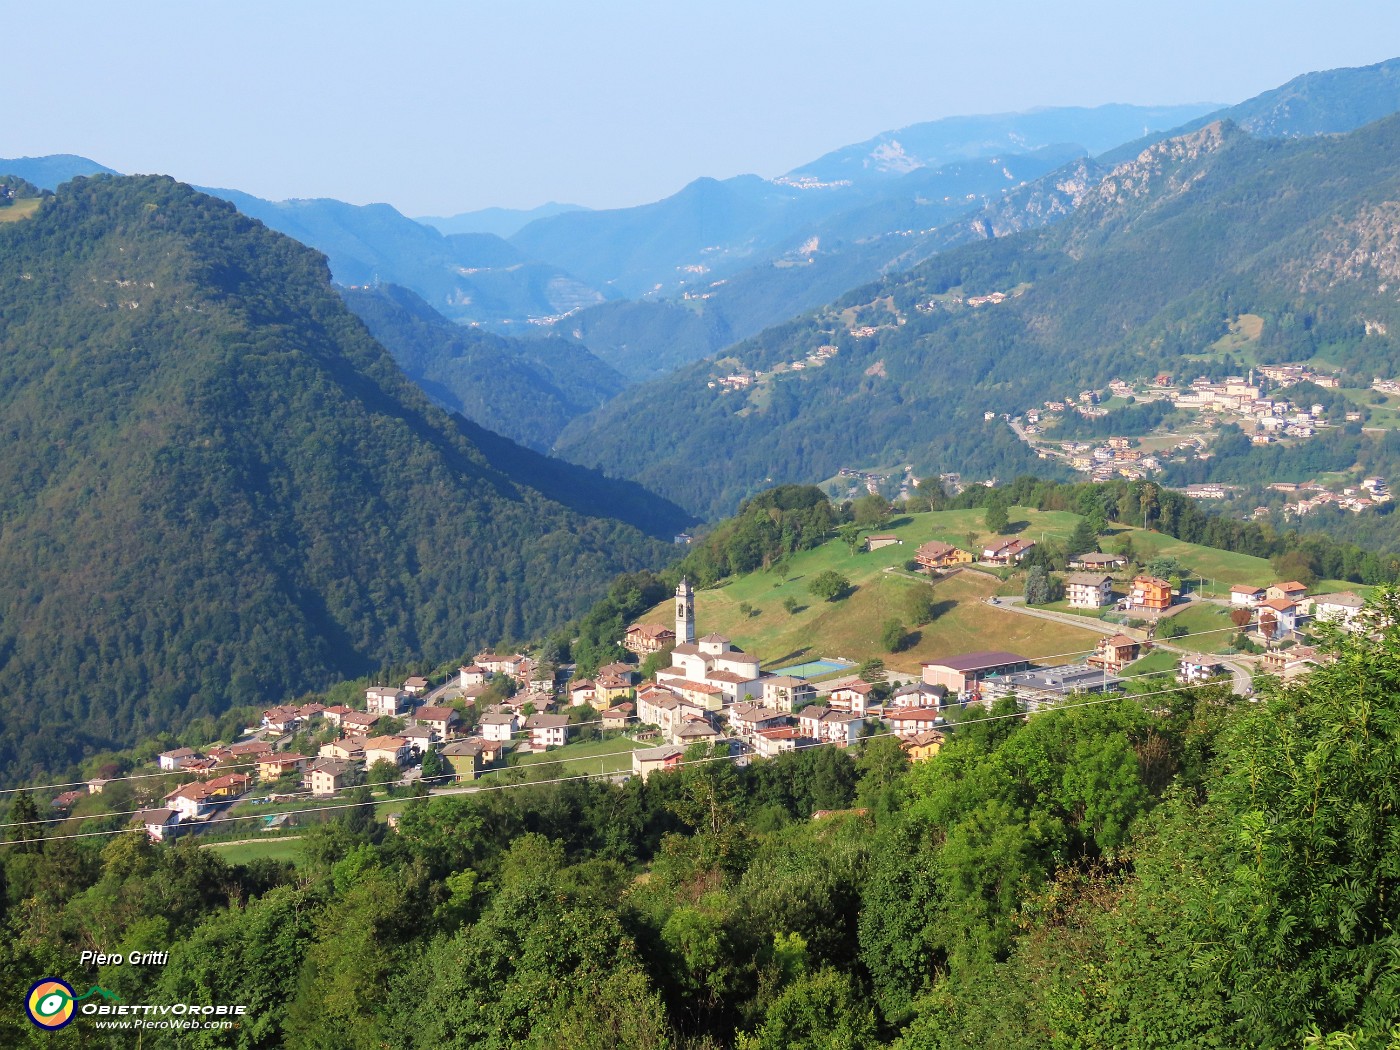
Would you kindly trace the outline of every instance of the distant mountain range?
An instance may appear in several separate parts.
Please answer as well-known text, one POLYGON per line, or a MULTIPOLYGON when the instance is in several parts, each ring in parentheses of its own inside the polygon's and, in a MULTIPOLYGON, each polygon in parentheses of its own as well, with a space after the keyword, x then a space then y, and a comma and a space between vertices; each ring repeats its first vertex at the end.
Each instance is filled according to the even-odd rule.
POLYGON ((1217 102, 1171 106, 1141 106, 1113 104, 1090 108, 1082 107, 1043 108, 1022 113, 951 117, 884 132, 865 141, 840 148, 786 174, 785 181, 833 183, 845 180, 861 185, 897 179, 921 169, 942 167, 954 162, 1028 153, 1061 143, 1075 143, 1084 151, 1094 155, 1155 130, 1173 128, 1221 108, 1217 102))
POLYGON ((74 155, 63 154, 38 157, 0 158, 0 174, 8 174, 20 177, 40 188, 52 191, 65 182, 76 177, 103 174, 117 174, 114 170, 89 159, 74 155))
POLYGON ((432 406, 339 299, 321 256, 241 215, 231 205, 161 177, 99 177, 67 183, 30 216, 0 225, 0 675, 23 704, 13 705, 0 728, 0 766, 8 783, 103 748, 218 715, 230 705, 270 702, 390 664, 536 634, 588 608, 616 572, 664 561, 672 533, 688 520, 674 507, 636 488, 535 453, 432 406))
POLYGON ((748 494, 774 483, 819 481, 844 468, 912 463, 917 475, 957 470, 976 476, 1055 472, 1054 465, 1036 459, 999 419, 984 421, 984 412, 1013 413, 1124 377, 1202 367, 1198 358, 1241 313, 1262 317, 1262 336, 1250 352, 1260 361, 1325 359, 1363 376, 1400 374, 1400 314, 1393 288, 1400 277, 1400 116, 1391 116, 1347 135, 1258 140, 1227 120, 1158 143, 1106 174, 1054 175, 1020 203, 1064 197, 1061 221, 954 247, 905 273, 890 276, 663 379, 631 388, 604 409, 569 426, 557 445, 563 454, 612 474, 634 478, 705 516, 721 516, 748 494), (746 389, 727 390, 717 380, 732 374, 758 376, 746 389))
POLYGON ((588 210, 578 205, 550 202, 531 209, 487 208, 446 217, 425 216, 415 218, 419 222, 433 227, 445 234, 468 233, 487 233, 504 238, 508 238, 534 220, 578 210, 588 210))

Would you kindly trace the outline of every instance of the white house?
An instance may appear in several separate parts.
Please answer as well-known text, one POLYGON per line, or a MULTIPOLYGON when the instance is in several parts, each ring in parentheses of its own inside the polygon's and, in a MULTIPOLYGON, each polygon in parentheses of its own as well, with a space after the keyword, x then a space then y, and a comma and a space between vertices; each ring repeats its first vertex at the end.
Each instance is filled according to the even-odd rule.
POLYGON ((762 702, 765 707, 784 712, 791 712, 813 702, 816 697, 816 688, 804 680, 788 676, 770 676, 762 679, 762 702))
POLYGON ((1288 636, 1296 630, 1299 616, 1299 606, 1292 601, 1282 598, 1272 598, 1259 604, 1255 609, 1256 621, 1261 635, 1270 640, 1280 639, 1288 636))
POLYGON ((180 769, 184 760, 197 757, 196 752, 190 748, 179 748, 159 755, 158 760, 159 768, 163 771, 176 771, 180 769))
POLYGON ((367 739, 364 743, 364 759, 367 769, 379 761, 388 761, 400 766, 404 765, 411 759, 411 744, 407 738, 399 736, 383 736, 367 739))
POLYGON ((1311 600, 1312 615, 1318 622, 1333 622, 1344 628, 1350 628, 1363 609, 1365 603, 1363 598, 1353 592, 1346 591, 1315 596, 1311 600))
POLYGON ((505 742, 510 740, 518 728, 517 716, 510 712, 494 712, 483 715, 480 720, 481 736, 488 741, 505 742))
POLYGON ((871 694, 875 686, 858 678, 832 690, 828 698, 829 705, 833 708, 862 716, 868 712, 871 702, 871 694))
POLYGON ((1247 585, 1233 585, 1230 592, 1230 601, 1232 606, 1239 607, 1253 608, 1265 599, 1266 593, 1264 588, 1247 585))
POLYGON ((373 686, 366 689, 366 713, 378 716, 395 716, 399 714, 403 706, 407 702, 408 694, 401 690, 390 687, 373 686))
POLYGON ((539 750, 552 746, 562 746, 567 742, 568 716, 560 714, 548 714, 538 713, 528 717, 524 728, 530 732, 532 745, 539 750))
POLYGON ((1073 608, 1096 609, 1112 604, 1112 579, 1110 575, 1095 573, 1072 573, 1065 578, 1067 603, 1073 608))

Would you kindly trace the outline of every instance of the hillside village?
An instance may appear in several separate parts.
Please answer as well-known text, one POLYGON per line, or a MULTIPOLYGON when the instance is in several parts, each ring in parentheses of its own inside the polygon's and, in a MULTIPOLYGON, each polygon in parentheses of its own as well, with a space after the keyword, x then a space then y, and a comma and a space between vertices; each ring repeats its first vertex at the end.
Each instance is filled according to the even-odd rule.
MULTIPOLYGON (((985 635, 986 648, 940 653, 918 661, 916 670, 887 672, 879 660, 863 665, 829 655, 765 669, 770 654, 747 651, 721 632, 700 633, 696 590, 683 578, 675 590, 668 622, 634 621, 617 641, 621 657, 581 677, 572 665, 549 666, 526 654, 483 651, 445 678, 410 677, 398 684, 365 687, 362 707, 314 702, 268 708, 238 741, 220 747, 171 749, 156 757, 158 769, 182 781, 135 815, 153 840, 206 831, 253 805, 268 807, 261 823, 269 831, 295 823, 297 806, 336 798, 363 785, 468 792, 479 777, 516 770, 537 756, 563 759, 592 741, 616 744, 610 776, 648 776, 679 767, 689 757, 723 757, 742 763, 821 745, 849 748, 874 735, 896 736, 910 762, 934 755, 967 713, 1010 700, 1026 716, 1087 696, 1229 679, 1236 692, 1249 692, 1254 674, 1303 675, 1321 659, 1308 638, 1324 622, 1354 630, 1362 622, 1364 598, 1352 591, 1314 593, 1297 581, 1234 584, 1214 598, 1195 593, 1182 580, 1153 575, 1121 554, 1086 550, 1047 578, 1051 589, 1033 609, 1015 594, 982 598, 1003 621, 1047 629, 1052 622, 1096 631, 1096 642, 1076 656, 1027 655, 1006 646, 1006 637, 985 635), (1197 641, 1174 620, 1204 609, 1228 619, 1228 628, 1209 627, 1197 641), (1220 657, 1221 631, 1232 633, 1257 652, 1220 657)), ((961 575, 1013 584, 1036 559, 1039 543, 1027 535, 991 536, 970 548, 930 539, 908 551, 899 532, 871 532, 858 555, 914 555, 886 566, 881 575, 935 590, 961 575)), ((53 800, 54 809, 67 813, 85 792, 68 791, 53 800)), ((100 795, 108 782, 96 777, 86 792, 100 795)))
MULTIPOLYGON (((1229 376, 1217 381, 1201 376, 1183 384, 1166 372, 1134 383, 1115 377, 1105 389, 1091 389, 1045 401, 1042 407, 1016 415, 984 411, 984 421, 1003 420, 1041 459, 1059 461, 1096 482, 1118 477, 1139 481, 1160 474, 1169 463, 1212 459, 1209 441, 1224 424, 1238 425, 1253 445, 1306 441, 1330 429, 1364 420, 1360 406, 1338 412, 1318 402, 1297 403, 1284 393, 1304 382, 1325 391, 1340 388, 1339 377, 1304 364, 1260 365, 1246 376, 1229 376), (1068 416, 1093 420, 1108 417, 1113 408, 1161 403, 1186 416, 1186 422, 1142 434, 1110 437, 1100 442, 1056 437, 1068 416)), ((1387 479, 1369 476, 1358 484, 1269 486, 1277 491, 1310 494, 1285 506, 1285 516, 1301 516, 1326 503, 1357 514, 1391 501, 1387 479)), ((1232 491, 1232 486, 1201 483, 1184 489, 1197 498, 1220 499, 1232 491)), ((1383 392, 1400 389, 1393 381, 1376 379, 1371 389, 1383 392)))

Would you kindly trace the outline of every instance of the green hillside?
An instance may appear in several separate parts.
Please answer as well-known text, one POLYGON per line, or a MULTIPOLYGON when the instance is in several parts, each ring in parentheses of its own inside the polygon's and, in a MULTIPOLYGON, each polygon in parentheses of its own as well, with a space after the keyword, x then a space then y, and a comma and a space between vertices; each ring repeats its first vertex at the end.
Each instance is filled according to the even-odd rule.
POLYGON ((1224 123, 1158 145, 1093 188, 1087 188, 1075 215, 1056 226, 956 249, 731 348, 719 361, 704 362, 626 392, 605 411, 571 424, 558 445, 571 459, 649 484, 699 513, 718 516, 761 485, 829 477, 842 467, 908 462, 919 475, 953 470, 976 477, 1047 471, 1001 422, 983 420, 984 412, 1013 413, 1112 379, 1173 370, 1227 333, 1227 321, 1248 312, 1264 319, 1256 352, 1262 361, 1324 359, 1368 374, 1400 373, 1400 326, 1400 307, 1383 291, 1393 227, 1389 202, 1400 192, 1400 118, 1389 118, 1346 136, 1280 142, 1256 140, 1224 123), (763 374, 751 388, 735 393, 709 383, 736 370, 763 374), (838 348, 820 367, 792 368, 824 345, 838 348), (646 410, 664 397, 666 413, 646 410))
POLYGON ((369 289, 346 289, 341 292, 349 308, 359 317, 415 383, 447 409, 530 448, 546 453, 567 422, 606 402, 626 384, 622 376, 579 345, 562 339, 510 339, 449 321, 411 291, 389 284, 369 289))
MULTIPOLYGON (((1097 635, 1085 629, 1026 617, 986 604, 987 597, 1008 592, 998 577, 979 571, 965 571, 933 583, 901 568, 920 544, 934 538, 966 547, 965 536, 970 529, 985 539, 981 510, 904 514, 879 531, 900 536, 901 544, 852 553, 844 541, 834 539, 817 548, 790 556, 782 573, 759 570, 697 593, 696 610, 699 633, 719 632, 748 652, 759 655, 766 670, 829 656, 855 663, 878 656, 892 669, 918 674, 920 662, 976 649, 1002 648, 1036 658, 1093 650, 1097 635), (853 593, 837 602, 815 599, 808 590, 813 577, 826 570, 838 571, 852 583, 853 593), (893 617, 918 632, 899 653, 891 653, 881 640, 882 627, 893 617), (932 590, 937 616, 931 623, 915 627, 908 612, 915 595, 932 590)), ((1078 515, 1014 507, 1013 519, 1025 523, 1025 534, 1064 542, 1078 521, 1078 515)), ((668 599, 640 618, 643 622, 672 623, 673 613, 668 599)))
POLYGON ((9 782, 100 747, 171 729, 234 705, 275 700, 389 664, 538 632, 587 608, 617 571, 660 563, 672 549, 616 519, 625 515, 670 538, 666 506, 635 490, 543 457, 432 407, 334 294, 322 256, 169 179, 103 177, 68 183, 29 220, 0 226, 0 676, 16 698, 0 732, 0 766, 9 782))

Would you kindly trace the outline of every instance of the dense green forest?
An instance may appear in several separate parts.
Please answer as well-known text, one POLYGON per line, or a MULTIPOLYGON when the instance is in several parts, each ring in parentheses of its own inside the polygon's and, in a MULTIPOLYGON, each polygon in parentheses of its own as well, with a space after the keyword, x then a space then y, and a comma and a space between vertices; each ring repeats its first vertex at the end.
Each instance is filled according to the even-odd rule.
MULTIPOLYGON (((146 1033, 144 1046, 336 1048, 413 1047, 873 1048, 1302 1046, 1393 1047, 1400 1002, 1395 966, 1400 875, 1400 596, 1388 591, 1373 603, 1376 635, 1332 638, 1333 662, 1293 685, 1267 685, 1257 703, 1216 688, 1180 689, 1024 716, 970 709, 935 758, 911 767, 892 738, 872 737, 854 754, 824 746, 741 767, 694 752, 683 769, 621 784, 582 778, 409 803, 395 831, 377 822, 364 794, 302 839, 303 863, 230 865, 192 843, 156 848, 139 834, 47 840, 22 827, 0 851, 4 885, 0 983, 12 1003, 45 973, 112 989, 126 1002, 227 1002, 250 1006, 241 1028, 221 1033, 146 1033), (110 951, 169 948, 168 966, 77 969, 77 951, 94 944, 110 951)), ((57 1035, 32 1030, 16 1009, 0 1020, 6 1045, 111 1046, 82 1019, 57 1035)))
POLYGON ((731 348, 722 361, 697 364, 660 381, 631 388, 605 410, 571 424, 558 445, 572 459, 641 481, 700 514, 719 515, 765 484, 830 477, 840 468, 911 462, 917 474, 957 471, 971 477, 1024 473, 1030 454, 999 421, 983 422, 983 411, 1014 413, 1119 377, 1190 370, 1186 356, 1203 353, 1241 313, 1255 313, 1265 320, 1255 355, 1259 361, 1321 359, 1367 376, 1400 374, 1399 320, 1394 297, 1377 290, 1387 279, 1391 204, 1400 188, 1396 162, 1400 118, 1388 118, 1348 135, 1309 140, 1259 141, 1224 123, 1158 145, 1085 193, 1075 214, 1055 226, 958 248, 731 348), (779 372, 742 394, 708 387, 708 380, 737 368, 766 371, 804 358, 824 344, 840 350, 820 368, 779 372), (966 300, 997 291, 1007 299, 974 307, 966 300), (856 323, 876 329, 857 338, 856 323))
POLYGON ((659 565, 675 555, 667 540, 685 517, 643 491, 547 458, 431 406, 333 292, 322 256, 239 215, 231 206, 166 179, 102 177, 70 182, 28 219, 0 225, 0 670, 14 703, 0 728, 0 765, 8 782, 67 766, 72 759, 239 705, 271 701, 391 664, 540 632, 586 610, 619 571, 659 565))
POLYGON ((529 448, 546 453, 564 426, 572 419, 602 405, 627 385, 622 376, 579 345, 559 338, 510 339, 449 321, 410 290, 383 284, 374 288, 342 290, 347 305, 394 357, 407 376, 445 408, 529 448))

